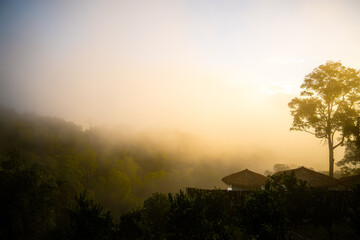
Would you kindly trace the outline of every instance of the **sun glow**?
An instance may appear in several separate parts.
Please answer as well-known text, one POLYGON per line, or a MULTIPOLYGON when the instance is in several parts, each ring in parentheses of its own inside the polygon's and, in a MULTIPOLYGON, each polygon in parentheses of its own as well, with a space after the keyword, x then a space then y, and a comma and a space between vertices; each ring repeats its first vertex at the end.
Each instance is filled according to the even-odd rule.
POLYGON ((291 120, 287 103, 297 94, 304 77, 315 67, 329 59, 340 60, 346 65, 355 68, 360 68, 359 25, 360 19, 358 2, 348 1, 289 1, 280 5, 266 1, 170 1, 82 1, 58 3, 34 1, 34 5, 23 5, 13 2, 5 4, 0 13, 4 20, 0 22, 1 39, 0 50, 0 69, 2 76, 0 99, 2 104, 24 111, 34 111, 40 114, 56 116, 84 125, 132 126, 137 129, 157 128, 180 129, 212 139, 222 146, 233 146, 242 145, 249 149, 255 149, 259 146, 272 150, 277 157, 269 161, 286 158, 290 161, 312 161, 320 167, 326 167, 326 161, 321 160, 322 153, 316 140, 309 141, 297 133, 289 132, 291 120), (295 155, 285 149, 298 152, 302 144, 311 149, 306 156, 295 155))

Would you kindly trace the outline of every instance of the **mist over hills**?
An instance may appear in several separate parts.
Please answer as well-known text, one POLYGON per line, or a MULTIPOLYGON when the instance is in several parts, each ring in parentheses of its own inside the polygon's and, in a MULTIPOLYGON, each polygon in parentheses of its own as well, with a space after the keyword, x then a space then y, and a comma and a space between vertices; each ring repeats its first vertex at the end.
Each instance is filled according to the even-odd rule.
POLYGON ((194 186, 203 188, 226 187, 220 180, 223 176, 246 167, 246 162, 233 155, 214 151, 194 136, 178 131, 168 131, 158 132, 151 130, 131 133, 119 130, 113 130, 97 127, 84 130, 79 125, 57 118, 40 116, 33 113, 26 113, 20 114, 11 109, 0 107, 0 159, 7 159, 14 152, 22 159, 30 163, 38 163, 48 171, 62 186, 64 199, 70 199, 75 195, 87 189, 91 196, 108 208, 117 213, 139 206, 143 200, 155 192, 175 192, 188 186, 194 186))

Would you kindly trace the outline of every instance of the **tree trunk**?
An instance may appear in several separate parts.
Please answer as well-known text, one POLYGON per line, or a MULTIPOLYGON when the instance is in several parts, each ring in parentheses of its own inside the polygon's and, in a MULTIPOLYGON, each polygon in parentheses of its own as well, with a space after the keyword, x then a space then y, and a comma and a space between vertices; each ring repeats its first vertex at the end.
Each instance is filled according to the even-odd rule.
POLYGON ((333 143, 331 139, 330 138, 328 142, 329 152, 329 176, 332 177, 333 177, 334 167, 334 152, 333 143))

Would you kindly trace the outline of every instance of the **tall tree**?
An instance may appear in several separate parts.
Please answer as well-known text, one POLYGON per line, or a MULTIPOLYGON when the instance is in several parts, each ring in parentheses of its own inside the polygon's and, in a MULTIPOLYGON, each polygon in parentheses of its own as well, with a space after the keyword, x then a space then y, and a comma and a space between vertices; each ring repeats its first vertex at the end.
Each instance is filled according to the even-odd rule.
POLYGON ((329 153, 329 176, 333 177, 334 165, 334 150, 343 144, 346 137, 350 134, 348 130, 350 126, 354 125, 359 112, 360 92, 360 71, 352 68, 345 67, 339 62, 327 61, 326 64, 320 66, 314 69, 311 73, 306 76, 302 85, 300 97, 293 98, 289 105, 293 119, 291 130, 303 131, 312 134, 318 138, 323 139, 327 142, 329 153))

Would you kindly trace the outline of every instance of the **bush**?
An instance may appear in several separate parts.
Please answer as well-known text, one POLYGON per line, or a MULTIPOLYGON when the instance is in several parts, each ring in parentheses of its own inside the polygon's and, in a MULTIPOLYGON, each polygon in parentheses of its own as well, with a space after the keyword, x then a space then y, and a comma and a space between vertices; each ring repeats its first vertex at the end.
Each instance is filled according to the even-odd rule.
POLYGON ((79 195, 76 200, 76 206, 69 210, 69 224, 68 235, 69 239, 84 240, 103 240, 112 239, 114 234, 114 228, 112 219, 109 211, 105 212, 103 211, 103 207, 99 204, 94 203, 93 199, 86 199, 86 193, 84 193, 79 195))

